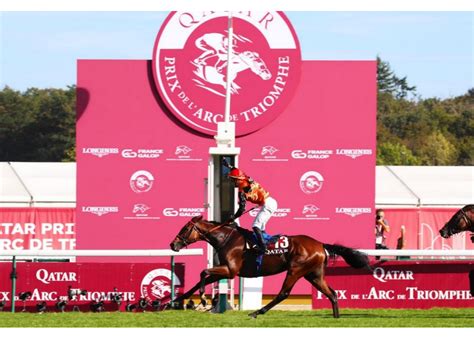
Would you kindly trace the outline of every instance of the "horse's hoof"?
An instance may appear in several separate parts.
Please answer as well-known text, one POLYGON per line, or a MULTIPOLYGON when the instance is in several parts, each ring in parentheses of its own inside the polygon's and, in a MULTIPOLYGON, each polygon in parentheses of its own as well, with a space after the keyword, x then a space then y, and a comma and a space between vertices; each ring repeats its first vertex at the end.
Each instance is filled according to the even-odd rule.
POLYGON ((256 319, 259 313, 257 312, 259 311, 255 311, 255 312, 249 314, 250 317, 256 319))

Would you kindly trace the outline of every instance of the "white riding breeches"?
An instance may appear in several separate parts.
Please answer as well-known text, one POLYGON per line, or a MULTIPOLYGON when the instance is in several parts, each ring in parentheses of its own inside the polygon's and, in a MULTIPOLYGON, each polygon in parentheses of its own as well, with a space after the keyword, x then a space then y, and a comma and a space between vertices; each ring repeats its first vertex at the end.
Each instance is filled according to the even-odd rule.
POLYGON ((267 197, 264 204, 261 208, 254 220, 252 227, 256 227, 264 231, 266 225, 268 221, 272 215, 277 209, 277 201, 271 197, 267 197))

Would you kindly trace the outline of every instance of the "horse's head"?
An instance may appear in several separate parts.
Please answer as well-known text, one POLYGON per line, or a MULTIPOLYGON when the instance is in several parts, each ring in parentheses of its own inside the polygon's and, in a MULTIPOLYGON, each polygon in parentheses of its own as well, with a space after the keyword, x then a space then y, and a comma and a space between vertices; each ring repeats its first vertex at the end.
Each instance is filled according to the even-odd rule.
POLYGON ((261 58, 257 52, 245 51, 241 53, 240 52, 239 56, 249 67, 254 73, 260 76, 263 80, 268 80, 272 78, 271 74, 262 58, 261 58))
POLYGON ((202 232, 200 231, 199 226, 203 219, 203 215, 194 217, 188 222, 185 225, 180 231, 173 241, 171 242, 170 246, 173 251, 179 251, 180 249, 201 239, 202 232))
POLYGON ((453 235, 465 231, 469 231, 474 232, 474 205, 467 205, 455 213, 439 232, 443 238, 448 238, 453 235))

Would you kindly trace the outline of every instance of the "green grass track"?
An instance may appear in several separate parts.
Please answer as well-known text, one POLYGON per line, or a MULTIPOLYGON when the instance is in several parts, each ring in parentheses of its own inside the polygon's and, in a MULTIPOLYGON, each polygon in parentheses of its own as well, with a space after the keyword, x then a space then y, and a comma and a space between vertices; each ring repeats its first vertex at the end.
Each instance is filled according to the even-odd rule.
POLYGON ((132 313, 107 312, 101 313, 82 313, 76 312, 35 314, 37 313, 10 313, 5 311, 0 313, 0 327, 136 327, 151 328, 178 327, 316 327, 470 327, 474 327, 474 308, 462 309, 455 309, 437 308, 426 310, 410 310, 388 309, 371 310, 355 309, 341 309, 341 318, 335 320, 329 310, 302 311, 271 311, 266 314, 255 319, 248 317, 249 312, 239 311, 228 311, 223 314, 204 313, 196 311, 177 311, 173 310, 160 312, 132 313))

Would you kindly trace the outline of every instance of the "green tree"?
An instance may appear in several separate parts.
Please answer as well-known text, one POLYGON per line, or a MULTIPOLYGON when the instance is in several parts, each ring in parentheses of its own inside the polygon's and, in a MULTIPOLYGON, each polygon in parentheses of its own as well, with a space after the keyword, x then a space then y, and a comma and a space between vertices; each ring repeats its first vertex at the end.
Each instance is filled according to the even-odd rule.
POLYGON ((377 77, 378 89, 379 93, 387 93, 397 98, 406 98, 410 94, 415 95, 416 91, 416 86, 408 86, 407 76, 400 78, 398 77, 391 68, 389 63, 387 61, 383 61, 378 55, 377 57, 377 77))
POLYGON ((458 154, 458 151, 454 145, 438 130, 426 137, 423 144, 418 153, 423 165, 452 165, 456 159, 458 154))
POLYGON ((404 145, 400 143, 383 142, 377 146, 377 165, 420 165, 421 161, 417 157, 412 154, 411 150, 404 145))
POLYGON ((66 151, 75 145, 75 86, 70 86, 67 90, 59 89, 43 89, 31 88, 22 93, 5 87, 0 93, 0 161, 61 161, 67 158, 66 151))

